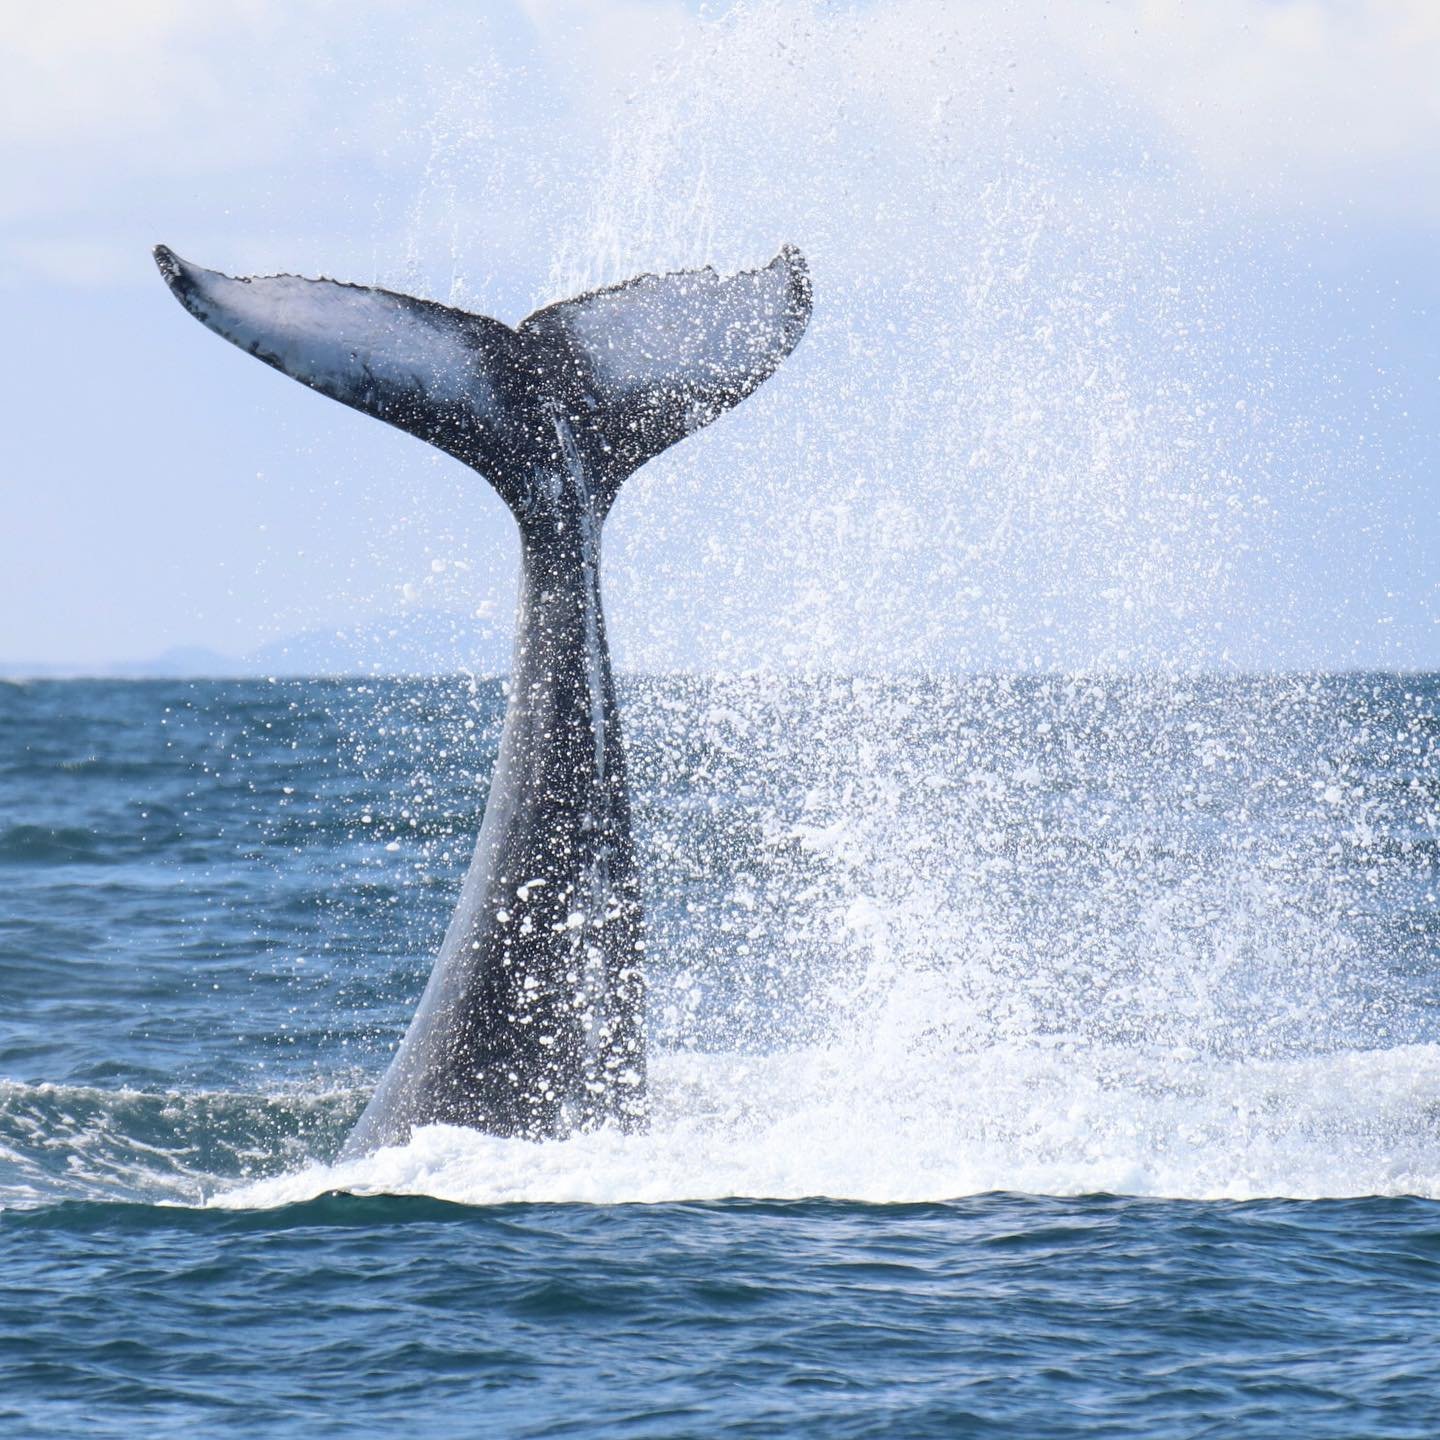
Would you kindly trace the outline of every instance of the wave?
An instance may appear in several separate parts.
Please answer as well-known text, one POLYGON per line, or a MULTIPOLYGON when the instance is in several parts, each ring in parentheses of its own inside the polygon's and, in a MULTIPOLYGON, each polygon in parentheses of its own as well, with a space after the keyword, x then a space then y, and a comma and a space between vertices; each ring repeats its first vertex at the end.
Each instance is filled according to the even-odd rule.
POLYGON ((0 863, 72 863, 80 861, 103 863, 111 858, 101 837, 91 830, 78 826, 42 826, 31 824, 19 824, 0 829, 0 863))
POLYGON ((333 1153, 363 1104, 364 1092, 347 1090, 291 1091, 277 1093, 113 1090, 86 1086, 0 1081, 0 1211, 68 1202, 204 1204, 220 1187, 297 1169, 315 1155, 333 1153))

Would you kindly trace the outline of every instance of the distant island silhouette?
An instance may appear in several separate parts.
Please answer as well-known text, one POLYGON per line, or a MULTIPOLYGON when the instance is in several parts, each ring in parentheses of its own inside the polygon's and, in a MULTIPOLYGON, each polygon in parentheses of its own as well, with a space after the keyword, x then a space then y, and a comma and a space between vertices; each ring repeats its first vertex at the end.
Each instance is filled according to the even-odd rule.
POLYGON ((343 626, 310 628, 272 641, 243 656, 228 655, 204 646, 172 646, 151 657, 108 661, 38 662, 0 659, 0 678, 11 680, 75 678, 145 679, 352 676, 504 675, 510 669, 509 613, 496 625, 493 618, 478 623, 472 611, 416 609, 372 617, 343 626))

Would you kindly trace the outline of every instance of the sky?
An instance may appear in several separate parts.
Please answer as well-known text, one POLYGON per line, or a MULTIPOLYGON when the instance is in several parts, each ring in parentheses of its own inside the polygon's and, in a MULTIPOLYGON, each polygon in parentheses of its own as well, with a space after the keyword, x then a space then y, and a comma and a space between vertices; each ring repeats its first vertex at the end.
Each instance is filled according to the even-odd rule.
POLYGON ((670 0, 411 0, 77 0, 64 7, 9 6, 0 20, 0 304, 4 305, 0 660, 10 669, 102 670, 192 648, 191 666, 311 664, 504 666, 516 556, 513 524, 483 479, 412 439, 322 399, 210 336, 169 299, 149 256, 154 242, 228 273, 316 273, 410 291, 513 322, 545 302, 645 270, 761 265, 789 240, 808 255, 816 312, 802 347, 752 399, 630 479, 606 528, 606 601, 618 663, 628 669, 1440 668, 1434 480, 1439 453, 1440 9, 1426 0, 1117 0, 1080 6, 942 0, 762 0, 705 6, 670 0))

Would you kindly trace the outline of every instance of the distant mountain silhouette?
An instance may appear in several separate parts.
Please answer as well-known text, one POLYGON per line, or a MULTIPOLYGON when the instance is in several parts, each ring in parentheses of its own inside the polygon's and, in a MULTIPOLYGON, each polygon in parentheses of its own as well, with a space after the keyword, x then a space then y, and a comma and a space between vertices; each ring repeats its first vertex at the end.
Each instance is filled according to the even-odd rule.
POLYGON ((508 672, 510 660, 510 625, 464 612, 418 609, 394 615, 376 617, 340 628, 307 630, 266 644, 245 657, 227 656, 206 647, 175 646, 149 659, 98 663, 72 663, 0 661, 0 678, 228 678, 365 675, 418 676, 448 674, 500 675, 508 672))

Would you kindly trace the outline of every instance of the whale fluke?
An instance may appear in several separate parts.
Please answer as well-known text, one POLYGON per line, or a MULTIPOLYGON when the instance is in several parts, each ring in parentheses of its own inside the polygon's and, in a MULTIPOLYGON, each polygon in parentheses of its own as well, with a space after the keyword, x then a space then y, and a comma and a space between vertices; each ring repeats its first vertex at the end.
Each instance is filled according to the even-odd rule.
POLYGON ((804 256, 794 247, 785 245, 769 266, 720 278, 713 269, 644 276, 545 307, 525 319, 517 328, 569 358, 580 395, 599 400, 587 426, 599 466, 615 485, 654 456, 712 420, 755 390, 794 348, 806 328, 813 300, 804 256))
POLYGON ((405 1038, 346 1146, 350 1154, 406 1139, 414 1126, 440 1121, 533 1140, 608 1122, 634 1127, 646 1114, 644 937, 623 748, 598 584, 602 524, 622 480, 646 461, 751 393, 796 345, 810 316, 811 292, 804 259, 788 246, 766 267, 724 278, 709 269, 649 276, 547 306, 512 329, 500 321, 377 288, 288 276, 236 278, 190 265, 162 246, 154 252, 163 277, 186 309, 225 339, 319 392, 414 434, 476 469, 491 482, 519 521, 521 577, 508 709, 475 853, 444 942, 405 1038))
POLYGON ((192 265, 161 244, 154 252, 158 267, 176 298, 195 318, 243 350, 315 390, 423 439, 482 473, 516 512, 529 513, 534 499, 519 472, 554 440, 547 416, 552 405, 565 414, 582 457, 595 475, 598 512, 603 516, 623 480, 647 460, 735 405, 768 377, 797 344, 811 313, 811 288, 803 256, 788 245, 764 268, 721 278, 713 269, 644 276, 543 307, 513 328, 491 318, 380 288, 290 275, 235 277, 192 265))

